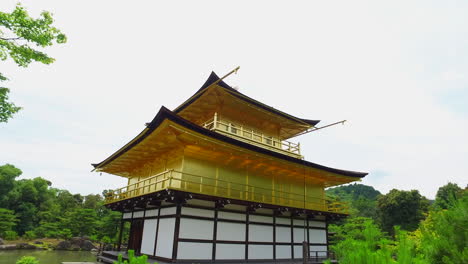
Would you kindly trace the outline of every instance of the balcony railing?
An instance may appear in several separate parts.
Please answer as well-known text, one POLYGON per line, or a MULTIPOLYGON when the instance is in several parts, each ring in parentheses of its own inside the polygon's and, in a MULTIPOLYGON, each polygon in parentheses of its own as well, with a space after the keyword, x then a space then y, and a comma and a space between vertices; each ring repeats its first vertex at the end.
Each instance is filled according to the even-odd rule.
POLYGON ((166 189, 170 189, 202 194, 220 197, 282 206, 337 213, 348 214, 348 209, 346 204, 325 199, 286 191, 283 191, 227 181, 186 173, 174 170, 168 170, 140 181, 107 193, 105 198, 107 204, 136 197, 145 195, 166 189))
POLYGON ((282 140, 273 137, 251 129, 244 127, 244 126, 219 119, 216 113, 215 113, 214 117, 203 124, 203 127, 208 129, 232 136, 234 136, 238 139, 275 151, 291 156, 298 158, 303 158, 300 153, 300 144, 282 140))

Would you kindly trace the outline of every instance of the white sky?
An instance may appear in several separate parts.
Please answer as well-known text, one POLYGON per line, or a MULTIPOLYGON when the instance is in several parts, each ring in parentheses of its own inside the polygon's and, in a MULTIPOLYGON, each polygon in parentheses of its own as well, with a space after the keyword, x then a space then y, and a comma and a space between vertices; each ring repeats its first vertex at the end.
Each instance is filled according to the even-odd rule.
MULTIPOLYGON (((68 35, 68 43, 45 50, 58 60, 52 65, 33 64, 27 68, 18 68, 11 61, 1 62, 0 71, 12 80, 1 85, 11 88, 11 100, 25 108, 7 124, 0 124, 0 164, 11 163, 23 170, 25 178, 43 177, 52 181, 55 187, 85 194, 125 186, 126 180, 116 176, 92 173, 90 163, 100 162, 139 133, 162 105, 173 109, 194 93, 204 82, 213 69, 221 76, 240 64, 241 71, 225 80, 228 84, 239 87, 242 93, 291 114, 305 118, 322 120, 322 125, 345 119, 349 123, 297 138, 307 160, 336 168, 370 172, 363 182, 385 193, 394 188, 406 190, 416 189, 429 198, 434 198, 437 188, 452 181, 463 187, 467 185, 468 155, 468 1, 167 1, 88 1, 30 0, 22 2, 34 17, 42 10, 53 11, 57 26, 68 35)), ((1 0, 0 11, 11 11, 17 1, 1 0)))

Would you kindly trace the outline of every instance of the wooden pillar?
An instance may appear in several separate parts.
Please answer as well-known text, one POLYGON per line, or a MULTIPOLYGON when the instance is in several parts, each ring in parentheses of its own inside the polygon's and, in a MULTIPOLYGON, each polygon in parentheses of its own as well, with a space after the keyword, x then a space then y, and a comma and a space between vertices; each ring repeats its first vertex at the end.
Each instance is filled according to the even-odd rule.
POLYGON ((120 228, 119 232, 118 245, 117 250, 120 251, 121 251, 122 238, 123 236, 124 221, 123 217, 124 213, 122 211, 122 215, 120 223, 120 228))
POLYGON ((179 237, 180 225, 181 211, 181 207, 182 207, 180 203, 177 204, 176 214, 175 225, 174 239, 173 246, 172 259, 174 262, 177 258, 177 256, 179 237))

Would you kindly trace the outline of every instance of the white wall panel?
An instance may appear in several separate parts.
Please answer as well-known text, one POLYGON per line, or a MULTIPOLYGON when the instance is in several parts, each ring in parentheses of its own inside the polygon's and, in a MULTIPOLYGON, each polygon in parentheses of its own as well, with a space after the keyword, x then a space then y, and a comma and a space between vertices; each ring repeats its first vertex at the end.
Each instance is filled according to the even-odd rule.
POLYGON ((326 243, 326 230, 309 229, 309 235, 310 243, 326 243))
POLYGON ((248 259, 273 259, 273 245, 249 245, 248 255, 248 259))
POLYGON ((153 255, 154 253, 154 249, 156 233, 157 223, 157 219, 150 219, 144 221, 143 233, 142 240, 141 249, 141 253, 149 255, 153 255))
MULTIPOLYGON (((307 232, 307 229, 308 228, 295 228, 293 229, 294 235, 294 242, 297 243, 302 243, 304 240, 304 232, 307 232)), ((305 238, 307 241, 307 233, 306 234, 305 238)))
POLYGON ((142 218, 144 215, 144 211, 135 211, 137 212, 133 212, 133 218, 142 218))
POLYGON ((123 216, 124 219, 130 219, 132 216, 132 212, 126 212, 128 213, 124 213, 123 216))
POLYGON ((291 259, 291 246, 281 245, 280 246, 276 246, 276 258, 279 259, 291 259))
POLYGON ((249 221, 257 222, 268 223, 273 223, 273 218, 271 215, 270 217, 266 216, 254 215, 249 215, 249 221))
POLYGON ((186 218, 182 218, 180 221, 180 226, 179 237, 181 238, 202 239, 206 239, 213 240, 213 233, 214 225, 213 221, 207 220, 190 219, 186 218))
POLYGON ((188 215, 197 216, 214 218, 214 211, 212 210, 201 209, 195 208, 183 207, 181 213, 184 215, 188 215))
POLYGON ((273 226, 257 225, 253 224, 249 224, 249 241, 260 242, 273 242, 273 226))
MULTIPOLYGON (((317 251, 317 255, 321 257, 325 257, 326 255, 327 247, 325 246, 310 246, 310 251, 317 251)), ((311 256, 315 256, 315 252, 310 252, 311 256)))
POLYGON ((302 250, 303 250, 302 246, 294 246, 294 257, 295 259, 302 258, 302 250))
POLYGON ((239 241, 245 241, 246 224, 232 223, 222 222, 218 222, 217 233, 217 240, 239 241))
POLYGON ((218 244, 220 243, 216 244, 216 258, 217 260, 224 259, 244 259, 245 257, 245 245, 233 244, 218 244))
POLYGON ((201 243, 183 242, 179 242, 178 247, 178 253, 177 258, 180 259, 211 259, 212 257, 212 243, 201 243))
POLYGON ((326 223, 325 222, 317 221, 309 221, 309 226, 312 227, 320 227, 324 228, 326 227, 326 223))
POLYGON ((276 242, 291 242, 291 228, 287 227, 278 227, 277 225, 276 230, 276 242))
POLYGON ((276 222, 277 224, 281 224, 290 225, 291 223, 291 219, 287 218, 284 218, 276 217, 276 222))
POLYGON ((152 209, 150 210, 146 210, 145 217, 151 217, 158 216, 158 210, 160 209, 152 209))
POLYGON ((175 227, 175 218, 164 218, 159 220, 159 225, 157 241, 156 252, 156 256, 158 256, 168 258, 172 258, 173 242, 175 227))
POLYGON ((245 221, 246 219, 246 215, 244 214, 239 213, 235 213, 219 211, 218 214, 218 218, 221 219, 237 220, 241 221, 245 221))
POLYGON ((306 223, 304 219, 293 219, 293 225, 300 226, 304 226, 306 223))
POLYGON ((167 208, 163 208, 159 209, 161 210, 160 214, 161 216, 165 215, 169 215, 176 214, 176 212, 177 208, 175 207, 171 207, 167 208))

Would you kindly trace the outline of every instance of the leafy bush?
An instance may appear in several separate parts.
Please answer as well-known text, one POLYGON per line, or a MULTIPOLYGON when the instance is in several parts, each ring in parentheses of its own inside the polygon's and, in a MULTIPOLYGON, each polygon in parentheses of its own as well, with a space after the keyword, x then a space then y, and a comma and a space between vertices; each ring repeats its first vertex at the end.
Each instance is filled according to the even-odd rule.
POLYGON ((4 235, 5 233, 4 238, 7 240, 15 240, 19 237, 18 236, 17 232, 13 231, 5 231, 4 235))
POLYGON ((101 238, 101 242, 108 244, 112 243, 111 237, 110 239, 108 236, 105 236, 101 238))
POLYGON ((17 264, 39 264, 39 262, 35 257, 29 256, 24 256, 15 263, 17 264))
POLYGON ((23 234, 23 238, 25 238, 27 240, 31 240, 37 238, 37 237, 34 231, 26 231, 24 235, 23 234))
POLYGON ((410 264, 429 263, 422 260, 421 256, 416 253, 416 243, 410 239, 407 232, 401 231, 397 227, 395 231, 397 240, 393 241, 387 238, 374 223, 371 219, 361 218, 351 218, 342 226, 336 226, 332 227, 337 233, 338 243, 332 247, 338 257, 339 263, 344 264, 356 264, 354 263, 365 264, 381 263, 390 264, 410 264))
POLYGON ((58 232, 58 237, 64 239, 68 239, 72 237, 72 233, 70 229, 65 228, 65 229, 62 230, 58 232))
POLYGON ((432 211, 429 215, 426 220, 421 223, 419 231, 420 239, 420 243, 419 247, 430 263, 442 263, 447 264, 468 263, 468 202, 468 191, 464 191, 459 198, 446 203, 448 210, 432 211))
MULTIPOLYGON (((118 259, 118 261, 115 261, 114 264, 149 264, 149 262, 147 262, 147 258, 149 258, 145 255, 139 256, 140 257, 135 257, 134 252, 134 250, 129 250, 128 253, 128 260, 123 260, 123 258, 121 254, 119 254, 118 259)), ((157 264, 156 262, 155 264, 157 264)))

